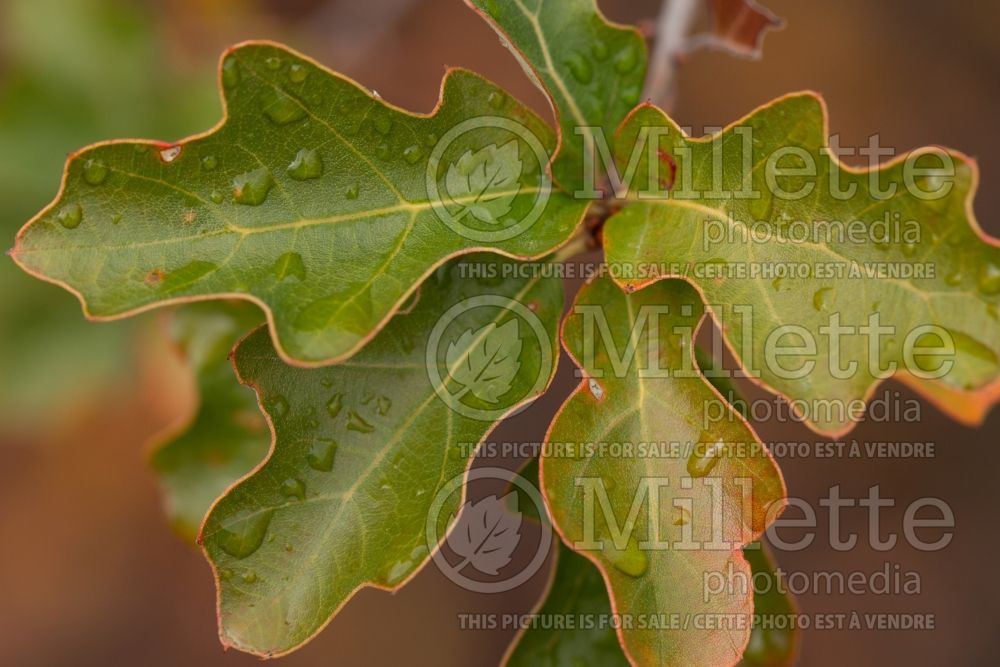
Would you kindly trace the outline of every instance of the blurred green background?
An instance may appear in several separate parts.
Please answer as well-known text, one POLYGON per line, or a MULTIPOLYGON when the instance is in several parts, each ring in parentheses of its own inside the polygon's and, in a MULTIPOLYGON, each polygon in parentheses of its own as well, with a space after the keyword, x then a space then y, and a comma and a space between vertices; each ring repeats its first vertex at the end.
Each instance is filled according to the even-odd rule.
MULTIPOLYGON (((55 194, 65 153, 97 140, 115 137, 175 136, 210 120, 215 106, 211 69, 181 67, 162 56, 168 50, 148 9, 131 3, 52 0, 5 0, 0 25, 0 164, 0 231, 8 248, 17 229, 55 194)), ((127 356, 122 354, 135 323, 94 326, 85 323, 73 296, 26 277, 8 260, 0 264, 0 416, 6 432, 32 430, 44 416, 56 416, 69 406, 79 407, 126 374, 127 356)))
MULTIPOLYGON (((144 443, 191 407, 192 384, 162 333, 162 312, 113 323, 87 323, 74 296, 22 274, 7 257, 0 260, 0 658, 4 665, 193 664, 257 664, 255 659, 221 650, 215 637, 213 584, 202 557, 173 537, 161 513, 155 480, 145 464, 144 443)), ((279 39, 379 91, 388 101, 422 112, 432 108, 445 65, 467 66, 502 84, 549 118, 548 107, 491 30, 457 0, 0 0, 0 247, 11 247, 16 230, 55 195, 66 154, 94 141, 116 138, 177 139, 213 126, 221 115, 214 68, 224 46, 249 38, 279 39)), ((984 184, 975 208, 986 231, 998 235, 1000 143, 995 110, 1000 102, 1000 10, 995 0, 943 3, 927 0, 811 2, 768 0, 765 4, 787 19, 788 28, 768 36, 763 62, 745 62, 717 53, 694 53, 682 70, 677 120, 696 127, 722 125, 784 92, 811 87, 826 95, 833 129, 846 145, 859 145, 874 131, 900 150, 931 143, 946 144, 980 158, 984 184)), ((1000 585, 990 574, 999 540, 989 532, 995 522, 998 415, 976 430, 952 425, 927 407, 921 425, 863 425, 852 438, 935 440, 939 456, 929 462, 781 461, 792 493, 812 500, 838 482, 857 497, 874 484, 903 503, 925 494, 945 498, 960 522, 954 544, 942 553, 893 552, 890 559, 922 574, 924 591, 911 599, 802 597, 803 611, 912 611, 938 614, 934 632, 884 633, 808 632, 804 639, 803 665, 995 665, 1000 585)), ((457 589, 429 567, 397 596, 364 590, 315 642, 281 662, 288 665, 495 664, 513 634, 508 631, 460 631, 458 613, 527 612, 542 586, 541 578, 507 596, 479 596, 457 589)), ((860 548, 844 555, 819 545, 801 553, 777 556, 788 569, 878 569, 888 556, 860 548)), ((552 408, 574 383, 564 363, 553 395, 498 431, 497 439, 540 440, 552 408)), ((631 22, 656 16, 658 0, 605 0, 599 5, 614 19, 631 22)), ((815 440, 799 427, 763 424, 764 440, 815 440)), ((845 519, 845 530, 861 525, 863 517, 845 519)))

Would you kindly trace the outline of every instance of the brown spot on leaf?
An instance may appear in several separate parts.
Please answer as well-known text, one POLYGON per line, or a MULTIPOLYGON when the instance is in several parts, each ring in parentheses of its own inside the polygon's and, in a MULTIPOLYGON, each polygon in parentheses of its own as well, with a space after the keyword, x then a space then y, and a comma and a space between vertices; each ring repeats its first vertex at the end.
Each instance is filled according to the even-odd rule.
POLYGON ((659 184, 664 190, 671 190, 676 182, 677 164, 675 158, 668 152, 662 149, 657 149, 657 157, 661 164, 665 165, 669 173, 669 178, 660 177, 659 184))
POLYGON ((162 283, 166 276, 165 272, 161 269, 157 268, 150 271, 146 276, 144 280, 145 284, 151 287, 155 287, 162 283))

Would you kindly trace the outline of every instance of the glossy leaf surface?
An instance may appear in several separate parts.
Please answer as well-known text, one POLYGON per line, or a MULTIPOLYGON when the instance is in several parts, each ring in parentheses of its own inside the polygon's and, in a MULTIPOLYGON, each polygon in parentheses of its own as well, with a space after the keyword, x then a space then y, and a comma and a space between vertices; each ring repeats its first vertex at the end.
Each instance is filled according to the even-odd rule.
POLYGON ((238 346, 234 359, 241 380, 255 389, 272 427, 275 439, 268 460, 215 504, 200 537, 218 576, 221 633, 224 644, 262 655, 282 655, 309 640, 361 586, 395 589, 421 567, 437 544, 428 544, 425 527, 439 492, 440 537, 463 501, 465 471, 474 447, 502 416, 544 391, 555 369, 556 330, 563 303, 560 281, 538 277, 510 279, 470 277, 477 274, 501 276, 513 263, 491 255, 479 255, 442 266, 423 287, 420 299, 410 313, 400 313, 359 355, 339 365, 317 369, 289 367, 277 356, 265 329, 258 329, 238 346), (520 332, 519 371, 497 405, 462 391, 462 385, 448 378, 446 354, 450 344, 461 339, 463 354, 470 354, 479 343, 462 337, 466 330, 483 331, 491 322, 501 328, 514 320, 520 332))
POLYGON ((594 155, 594 142, 603 139, 610 143, 613 131, 640 99, 646 71, 647 57, 645 42, 636 29, 609 23, 601 14, 593 0, 465 0, 489 21, 522 64, 526 72, 548 97, 556 113, 560 130, 560 144, 552 166, 553 178, 568 191, 589 190, 600 183, 588 183, 585 161, 594 155))
POLYGON ((391 106, 375 94, 289 50, 267 43, 249 43, 226 52, 220 72, 227 118, 213 131, 175 144, 124 141, 92 146, 70 156, 60 196, 20 232, 13 256, 24 269, 77 293, 92 318, 113 318, 172 301, 230 296, 249 299, 265 308, 281 355, 299 365, 320 365, 347 358, 365 344, 435 267, 453 256, 484 248, 524 258, 542 256, 565 242, 581 218, 586 205, 550 190, 544 167, 556 138, 537 117, 501 90, 472 73, 453 69, 445 76, 439 105, 431 115, 415 115, 391 106), (473 173, 484 166, 503 175, 502 186, 450 192, 449 167, 473 173))
POLYGON ((586 377, 562 407, 545 438, 551 448, 541 458, 542 487, 553 522, 565 542, 598 566, 607 584, 615 613, 630 616, 635 623, 617 630, 628 657, 637 665, 731 665, 739 660, 749 639, 753 606, 752 595, 735 590, 704 598, 704 576, 749 574, 750 566, 740 553, 743 546, 756 538, 783 507, 784 485, 778 469, 743 418, 730 410, 727 420, 704 423, 705 406, 726 401, 695 371, 691 340, 705 312, 695 290, 680 281, 665 281, 628 296, 607 277, 585 285, 563 327, 564 345, 586 377), (683 629, 654 622, 663 612, 688 621, 683 629), (726 618, 724 626, 697 625, 698 620, 726 618), (607 324, 612 340, 602 333, 601 320, 607 324), (615 444, 632 446, 632 450, 614 449, 615 444), (564 443, 561 456, 553 443, 564 443))
POLYGON ((872 172, 842 167, 826 148, 827 124, 822 100, 811 94, 796 94, 774 101, 712 138, 690 139, 658 109, 646 105, 637 110, 620 132, 616 150, 622 165, 650 127, 660 131, 654 165, 640 162, 632 186, 658 196, 637 201, 609 220, 605 229, 607 261, 622 267, 621 285, 637 290, 664 276, 684 277, 703 295, 744 367, 768 388, 791 399, 796 412, 816 431, 837 436, 854 426, 853 409, 869 397, 880 380, 899 370, 919 376, 929 394, 938 382, 961 392, 991 394, 995 400, 1000 364, 1000 244, 980 231, 971 207, 978 177, 975 163, 960 154, 927 148, 872 172))

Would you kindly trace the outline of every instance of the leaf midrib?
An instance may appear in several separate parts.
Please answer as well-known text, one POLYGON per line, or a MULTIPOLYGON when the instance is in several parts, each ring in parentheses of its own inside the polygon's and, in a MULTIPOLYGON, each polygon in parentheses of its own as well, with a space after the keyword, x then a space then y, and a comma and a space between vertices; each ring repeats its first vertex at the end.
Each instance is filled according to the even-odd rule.
POLYGON ((577 104, 575 99, 569 91, 554 64, 549 50, 547 41, 542 30, 539 18, 544 0, 538 0, 538 15, 532 12, 519 0, 513 0, 513 4, 518 8, 530 23, 534 32, 545 63, 546 70, 566 102, 569 110, 579 128, 591 135, 587 121, 577 104))
MULTIPOLYGON (((346 508, 356 506, 352 499, 362 485, 370 479, 373 474, 403 436, 407 434, 407 428, 423 415, 425 411, 438 397, 436 392, 432 390, 427 399, 423 401, 395 432, 348 489, 334 494, 326 493, 299 501, 283 503, 258 509, 242 516, 248 519, 258 516, 265 512, 279 511, 292 505, 299 506, 312 502, 327 501, 340 499, 340 503, 328 521, 321 536, 312 542, 313 548, 308 550, 309 556, 307 562, 299 566, 286 584, 279 589, 279 593, 267 600, 274 605, 298 587, 298 583, 308 572, 318 559, 323 547, 329 543, 332 533, 340 527, 339 520, 346 508)), ((512 299, 516 301, 521 299, 543 279, 540 275, 534 275, 512 299)), ((449 417, 447 421, 448 426, 447 441, 450 442, 453 436, 454 426, 450 408, 446 410, 449 417)), ((463 354, 463 361, 479 341, 477 336, 463 354)), ((369 575, 364 573, 360 578, 364 580, 362 584, 370 584, 369 575)), ((505 314, 500 313, 491 321, 495 322, 505 314)), ((218 531, 205 535, 210 539, 218 531)), ((277 447, 277 437, 275 433, 275 447, 277 447)))

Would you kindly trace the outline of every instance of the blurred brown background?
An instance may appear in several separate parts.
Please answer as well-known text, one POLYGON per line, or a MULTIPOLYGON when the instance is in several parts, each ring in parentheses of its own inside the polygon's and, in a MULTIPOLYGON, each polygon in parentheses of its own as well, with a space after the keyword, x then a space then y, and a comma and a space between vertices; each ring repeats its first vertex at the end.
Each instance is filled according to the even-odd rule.
MULTIPOLYGON (((216 638, 213 583, 202 557, 173 537, 161 513, 156 482, 145 463, 144 443, 191 401, 185 376, 161 341, 156 314, 117 324, 85 324, 73 297, 21 275, 4 257, 0 270, 0 665, 255 665, 252 657, 222 652, 216 638)), ((220 115, 213 70, 220 50, 234 41, 265 37, 286 42, 410 109, 431 109, 445 65, 467 66, 506 86, 548 117, 546 104, 496 37, 460 0, 258 0, 0 0, 0 230, 8 246, 21 223, 55 194, 65 153, 93 141, 127 135, 172 140, 211 127, 220 115)), ((805 2, 766 0, 788 27, 766 39, 764 61, 751 63, 704 51, 692 56, 682 71, 677 119, 684 126, 722 125, 780 94, 809 87, 824 94, 844 145, 860 145, 874 131, 900 150, 935 142, 978 157, 984 179, 975 207, 983 228, 1000 236, 1000 143, 995 110, 1000 102, 1000 5, 993 0, 946 3, 929 0, 805 2)), ((899 527, 905 505, 922 496, 942 497, 956 514, 955 540, 944 551, 927 554, 903 545, 884 555, 862 547, 840 554, 820 540, 804 552, 778 554, 786 571, 875 571, 887 561, 920 574, 923 590, 916 596, 802 596, 799 607, 809 615, 849 611, 934 613, 936 630, 915 632, 809 631, 803 636, 802 665, 996 665, 1000 581, 991 570, 1000 540, 993 533, 1000 494, 1000 409, 978 430, 961 428, 926 406, 921 424, 864 424, 849 436, 858 440, 935 441, 936 457, 930 460, 794 459, 781 461, 791 494, 816 503, 836 483, 845 497, 862 497, 873 484, 898 507, 884 511, 884 527, 899 527)), ((288 665, 495 665, 513 633, 460 630, 457 614, 528 611, 542 586, 541 577, 511 594, 488 596, 463 592, 429 566, 398 595, 363 590, 315 641, 281 662, 288 665)), ((553 394, 496 432, 494 440, 539 440, 554 406, 574 383, 564 363, 553 394)), ((602 0, 601 7, 614 19, 630 23, 657 15, 658 0, 602 0)), ((816 440, 803 428, 758 423, 763 440, 816 440)), ((864 509, 843 512, 843 530, 868 534, 864 509)))

